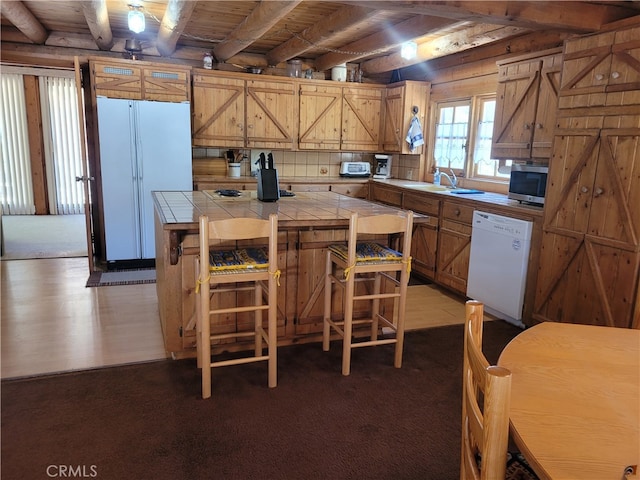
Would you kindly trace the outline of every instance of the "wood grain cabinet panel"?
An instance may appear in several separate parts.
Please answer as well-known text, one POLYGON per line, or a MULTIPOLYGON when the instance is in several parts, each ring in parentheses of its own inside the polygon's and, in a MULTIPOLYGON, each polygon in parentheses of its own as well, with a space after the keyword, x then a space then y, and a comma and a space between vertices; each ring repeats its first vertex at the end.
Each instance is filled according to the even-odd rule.
POLYGON ((419 213, 429 215, 429 222, 425 224, 414 225, 411 254, 412 258, 412 270, 430 279, 435 279, 436 271, 438 232, 440 201, 428 195, 405 192, 403 196, 403 208, 409 210, 419 213))
POLYGON ((598 106, 624 106, 640 104, 640 26, 619 31, 587 36, 567 42, 565 48, 561 89, 560 108, 580 108, 598 106))
POLYGON ((527 159, 549 159, 551 152, 551 144, 553 137, 555 114, 558 101, 562 56, 559 51, 554 50, 555 53, 519 61, 500 62, 497 92, 496 111, 491 152, 492 158, 527 159))
POLYGON ((341 149, 356 151, 378 151, 380 147, 380 133, 382 102, 384 87, 372 87, 368 88, 360 87, 343 87, 341 149))
POLYGON ((342 108, 342 88, 331 85, 313 83, 308 85, 301 84, 299 91, 299 133, 298 148, 314 150, 339 150, 341 138, 342 108))
MULTIPOLYGON (((405 139, 411 121, 414 115, 414 109, 424 131, 427 106, 429 102, 430 84, 426 82, 405 81, 399 84, 388 85, 385 91, 384 102, 384 120, 382 128, 382 149, 386 152, 397 152, 405 154, 420 154, 423 150, 423 146, 417 148, 412 152, 405 139)), ((422 134, 426 136, 426 131, 422 134)))
POLYGON ((440 283, 462 294, 466 294, 469 265, 472 227, 473 207, 450 201, 443 201, 440 220, 437 253, 436 280, 440 283))
POLYGON ((373 182, 370 186, 370 199, 373 201, 379 202, 399 207, 402 206, 403 193, 401 189, 391 187, 387 187, 373 182))
POLYGON ((292 149, 297 138, 298 110, 297 105, 298 101, 294 83, 290 80, 281 81, 273 80, 264 81, 248 80, 246 84, 246 116, 247 120, 246 137, 246 146, 253 148, 267 148, 292 149))
POLYGON ((245 147, 245 83, 243 79, 214 76, 207 73, 195 72, 193 78, 193 128, 192 142, 194 146, 206 146, 245 147))
POLYGON ((622 31, 589 36, 568 41, 565 48, 568 54, 564 66, 562 86, 547 189, 537 285, 533 315, 537 321, 554 321, 623 327, 640 328, 639 281, 640 265, 640 113, 634 105, 640 94, 640 72, 637 68, 640 51, 640 26, 622 31), (621 75, 614 78, 614 70, 621 75))

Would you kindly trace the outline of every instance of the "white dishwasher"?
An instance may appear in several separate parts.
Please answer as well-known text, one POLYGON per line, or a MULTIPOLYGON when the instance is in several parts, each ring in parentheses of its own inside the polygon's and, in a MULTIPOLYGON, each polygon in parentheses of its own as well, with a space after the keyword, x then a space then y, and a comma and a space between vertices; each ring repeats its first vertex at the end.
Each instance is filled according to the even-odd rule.
POLYGON ((483 302, 487 312, 523 328, 522 315, 532 228, 532 222, 520 220, 479 211, 474 211, 473 218, 469 270, 467 286, 467 296, 472 299, 483 302))

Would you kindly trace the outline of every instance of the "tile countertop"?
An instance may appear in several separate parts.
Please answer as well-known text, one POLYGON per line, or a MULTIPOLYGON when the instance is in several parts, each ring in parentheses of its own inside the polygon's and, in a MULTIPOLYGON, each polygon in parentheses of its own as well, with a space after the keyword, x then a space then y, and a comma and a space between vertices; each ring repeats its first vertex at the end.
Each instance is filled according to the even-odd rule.
MULTIPOLYGON (((268 218, 269 213, 277 213, 279 217, 279 225, 280 229, 307 227, 328 228, 333 227, 348 228, 350 213, 355 212, 365 215, 383 214, 387 213, 394 214, 398 212, 398 208, 330 192, 301 192, 292 197, 284 197, 276 202, 262 202, 257 199, 257 192, 252 190, 243 191, 240 197, 224 197, 211 190, 201 191, 157 191, 152 193, 159 220, 167 228, 172 229, 197 228, 197 223, 200 215, 205 214, 212 220, 241 217, 268 218)), ((430 216, 415 214, 414 223, 429 223, 430 216)))
POLYGON ((427 193, 433 195, 439 195, 460 200, 467 200, 479 203, 483 203, 495 206, 508 207, 515 210, 524 211, 531 215, 538 216, 542 216, 543 212, 543 207, 519 202, 518 200, 509 199, 507 195, 493 192, 487 192, 475 194, 456 194, 452 189, 448 188, 444 190, 430 191, 425 191, 424 187, 431 184, 423 182, 397 179, 387 179, 385 180, 372 180, 373 182, 385 185, 402 188, 406 190, 410 190, 421 193, 427 193))

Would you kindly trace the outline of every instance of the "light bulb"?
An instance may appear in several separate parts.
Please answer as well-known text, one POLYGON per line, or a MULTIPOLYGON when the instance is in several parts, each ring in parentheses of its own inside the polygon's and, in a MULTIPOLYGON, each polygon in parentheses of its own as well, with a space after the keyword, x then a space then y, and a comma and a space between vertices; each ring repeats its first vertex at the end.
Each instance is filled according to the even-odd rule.
POLYGON ((131 9, 128 14, 128 25, 129 29, 135 33, 142 33, 145 29, 145 20, 144 13, 135 7, 131 7, 131 9))
POLYGON ((409 41, 402 44, 401 51, 401 56, 403 59, 410 60, 416 57, 417 53, 417 46, 416 42, 409 41))

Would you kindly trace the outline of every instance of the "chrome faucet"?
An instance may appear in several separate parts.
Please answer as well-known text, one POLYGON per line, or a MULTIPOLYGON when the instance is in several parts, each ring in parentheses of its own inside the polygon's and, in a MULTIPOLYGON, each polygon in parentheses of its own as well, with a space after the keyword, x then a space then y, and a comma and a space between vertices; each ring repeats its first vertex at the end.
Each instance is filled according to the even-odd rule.
POLYGON ((453 170, 451 169, 450 168, 451 176, 441 171, 441 175, 447 179, 453 189, 457 188, 457 178, 453 170))

